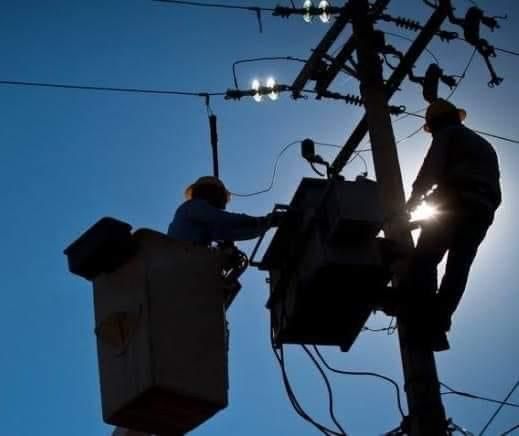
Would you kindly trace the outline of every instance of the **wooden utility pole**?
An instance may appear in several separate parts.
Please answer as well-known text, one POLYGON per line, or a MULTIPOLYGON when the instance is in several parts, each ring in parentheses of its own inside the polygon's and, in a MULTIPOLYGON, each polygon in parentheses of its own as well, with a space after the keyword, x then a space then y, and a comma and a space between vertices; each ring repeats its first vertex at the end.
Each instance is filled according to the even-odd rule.
MULTIPOLYGON (((388 95, 384 82, 382 65, 378 54, 372 20, 369 16, 369 0, 350 0, 353 30, 357 43, 357 59, 362 98, 366 109, 366 120, 372 146, 375 169, 381 192, 385 218, 400 216, 405 207, 405 197, 396 145, 388 105, 388 95)), ((446 434, 446 418, 440 395, 439 385, 433 351, 409 348, 409 327, 403 319, 399 319, 398 327, 405 383, 409 409, 409 435, 414 436, 441 436, 446 434)), ((411 248, 413 247, 411 235, 404 225, 397 220, 396 225, 389 225, 384 228, 386 236, 411 248)), ((394 277, 394 281, 398 282, 401 277, 394 277)))

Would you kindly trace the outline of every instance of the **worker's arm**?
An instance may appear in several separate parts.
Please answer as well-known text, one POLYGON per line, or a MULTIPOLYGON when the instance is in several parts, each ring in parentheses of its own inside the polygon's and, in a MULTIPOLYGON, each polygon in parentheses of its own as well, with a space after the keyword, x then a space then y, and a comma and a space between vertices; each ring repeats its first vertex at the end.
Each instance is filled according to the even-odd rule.
POLYGON ((434 138, 418 174, 413 184, 412 194, 408 202, 408 206, 416 206, 421 199, 434 185, 438 183, 439 179, 443 174, 445 170, 447 155, 447 149, 451 131, 447 128, 437 134, 434 138))
POLYGON ((217 241, 221 240, 230 241, 246 240, 255 238, 261 235, 268 229, 270 225, 268 217, 254 217, 247 215, 228 212, 213 207, 204 201, 200 201, 192 205, 189 211, 189 218, 194 221, 204 226, 212 240, 217 241))

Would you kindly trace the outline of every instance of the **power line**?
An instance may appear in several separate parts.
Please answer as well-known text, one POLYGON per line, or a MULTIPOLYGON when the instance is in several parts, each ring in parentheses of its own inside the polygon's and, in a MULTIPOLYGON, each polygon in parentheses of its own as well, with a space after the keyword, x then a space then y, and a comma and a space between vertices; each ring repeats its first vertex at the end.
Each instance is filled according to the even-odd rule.
MULTIPOLYGON (((504 404, 500 404, 500 405, 496 410, 479 434, 479 436, 482 436, 500 412, 504 406, 504 404)), ((502 403, 507 402, 507 401, 519 385, 519 381, 517 381, 507 395, 502 403)))
POLYGON ((330 416, 332 420, 340 431, 342 432, 344 436, 347 436, 347 434, 337 419, 334 412, 333 401, 333 394, 329 380, 319 363, 310 351, 306 345, 302 345, 303 349, 310 358, 320 373, 325 383, 327 390, 329 402, 329 410, 330 416))
POLYGON ((21 81, 14 81, 0 80, 0 85, 19 86, 35 87, 54 88, 80 90, 109 92, 130 93, 168 95, 170 95, 204 97, 211 96, 225 96, 226 92, 195 92, 172 90, 162 90, 150 89, 132 88, 110 87, 79 85, 52 83, 21 81))
MULTIPOLYGON (((384 31, 384 33, 389 35, 395 37, 406 40, 410 42, 414 42, 414 40, 413 39, 400 34, 386 31, 384 31)), ((425 50, 433 59, 437 64, 440 64, 440 62, 438 58, 429 48, 425 48, 425 50)))
POLYGON ((401 401, 400 389, 397 383, 392 379, 386 376, 376 373, 372 372, 358 371, 349 371, 341 370, 331 367, 324 358, 320 352, 317 346, 313 346, 315 352, 325 367, 330 371, 336 373, 345 375, 360 376, 368 376, 378 378, 386 381, 392 384, 395 388, 397 401, 397 405, 400 413, 402 417, 405 417, 401 401))
POLYGON ((481 135, 490 137, 504 141, 516 144, 519 144, 519 140, 501 136, 486 132, 478 130, 473 129, 474 131, 475 132, 481 134, 481 135))
POLYGON ((259 62, 266 61, 273 61, 278 60, 291 61, 304 63, 308 60, 295 57, 287 56, 283 57, 279 56, 274 56, 272 57, 262 57, 243 59, 234 62, 232 67, 234 84, 237 89, 239 88, 236 70, 236 66, 245 63, 259 62))
POLYGON ((512 55, 517 56, 519 56, 519 52, 514 51, 506 49, 495 47, 494 48, 495 50, 501 52, 512 55))
POLYGON ((519 404, 502 401, 497 400, 486 397, 484 397, 470 393, 456 390, 441 381, 439 384, 450 391, 442 393, 442 395, 456 395, 474 399, 512 407, 519 408, 519 404))
POLYGON ((519 424, 518 424, 513 427, 507 430, 499 436, 506 436, 510 434, 514 431, 519 429, 519 424))
MULTIPOLYGON (((489 137, 516 144, 519 144, 519 140, 498 135, 484 131, 470 128, 475 132, 481 135, 489 137)), ((419 126, 421 127, 414 131, 409 135, 405 137, 398 140, 397 143, 398 144, 407 140, 411 138, 417 134, 422 130, 423 126, 419 126)), ((425 119, 425 117, 415 112, 412 113, 408 112, 403 112, 408 116, 413 116, 421 119, 425 119)), ((394 122, 399 121, 398 119, 394 122)))
POLYGON ((210 8, 233 9, 237 10, 260 11, 274 12, 275 10, 274 8, 270 8, 254 6, 244 6, 234 5, 215 3, 207 3, 191 1, 171 0, 152 0, 158 2, 176 4, 190 6, 203 7, 210 8))

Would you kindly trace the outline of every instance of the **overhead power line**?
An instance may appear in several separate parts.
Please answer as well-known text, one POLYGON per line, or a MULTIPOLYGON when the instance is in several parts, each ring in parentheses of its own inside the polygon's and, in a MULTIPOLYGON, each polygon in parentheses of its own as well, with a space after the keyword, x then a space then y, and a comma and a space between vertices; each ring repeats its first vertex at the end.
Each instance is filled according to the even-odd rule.
POLYGON ((511 434, 516 430, 518 430, 519 428, 519 424, 516 425, 502 433, 500 436, 507 436, 511 434))
POLYGON ((0 85, 20 86, 35 87, 54 88, 78 90, 97 91, 107 92, 130 93, 166 95, 189 96, 201 97, 212 96, 225 96, 226 92, 207 92, 203 91, 197 92, 173 90, 165 90, 149 89, 133 88, 111 87, 66 84, 52 83, 21 81, 14 81, 0 80, 0 85))
POLYGON ((449 390, 441 395, 456 395, 478 400, 484 401, 501 405, 519 408, 519 404, 502 401, 481 396, 466 392, 461 391, 454 389, 446 384, 440 381, 440 385, 449 390))
MULTIPOLYGON (((124 93, 143 94, 162 95, 185 96, 205 98, 214 96, 221 97, 227 96, 229 92, 188 91, 174 90, 167 90, 136 88, 112 87, 67 84, 42 82, 16 81, 0 80, 0 85, 12 86, 35 87, 76 90, 81 90, 99 92, 109 92, 124 93)), ((473 129, 476 133, 515 144, 519 144, 519 140, 502 136, 487 132, 473 129)), ((425 118, 415 112, 401 111, 408 116, 414 116, 420 118, 425 118)), ((400 140, 402 142, 419 133, 420 128, 407 137, 400 140)), ((315 90, 305 90, 305 92, 316 94, 315 90)), ((344 98, 349 98, 352 96, 341 96, 344 98)))
POLYGON ((235 5, 216 3, 210 3, 190 1, 172 0, 152 0, 158 2, 176 4, 190 6, 210 8, 233 9, 237 10, 260 11, 270 12, 274 12, 276 9, 272 8, 253 6, 247 6, 235 5))
MULTIPOLYGON (((500 404, 500 405, 496 410, 489 420, 485 425, 479 434, 479 436, 482 436, 497 416, 500 412, 504 406, 504 404, 500 404)), ((507 395, 503 401, 503 403, 506 403, 516 389, 519 385, 519 381, 517 381, 507 395)))

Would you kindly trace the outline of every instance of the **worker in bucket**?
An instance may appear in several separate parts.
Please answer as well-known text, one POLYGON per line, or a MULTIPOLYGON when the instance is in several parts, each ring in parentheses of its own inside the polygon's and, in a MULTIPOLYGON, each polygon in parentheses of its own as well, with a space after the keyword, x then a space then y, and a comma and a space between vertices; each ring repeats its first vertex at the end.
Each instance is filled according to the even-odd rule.
POLYGON ((185 192, 186 201, 178 208, 168 230, 168 236, 178 240, 190 241, 202 245, 209 245, 215 241, 236 241, 253 239, 261 235, 270 228, 278 226, 282 218, 282 214, 272 213, 262 217, 255 217, 243 214, 232 213, 225 211, 226 206, 230 199, 231 195, 221 180, 212 176, 205 176, 200 178, 187 188, 185 192))
POLYGON ((417 315, 428 322, 434 349, 438 351, 449 348, 448 342, 441 340, 441 335, 450 330, 452 316, 458 306, 466 287, 470 269, 478 249, 494 219, 495 212, 501 202, 500 175, 497 155, 491 144, 483 138, 462 124, 467 112, 442 99, 438 99, 427 108, 424 130, 432 134, 433 140, 413 186, 412 193, 406 205, 407 211, 411 212, 425 199, 437 208, 438 214, 435 219, 425 221, 410 263, 407 282, 412 293, 424 303, 419 292, 427 292, 431 299, 421 307, 425 310, 413 310, 417 315), (437 266, 448 251, 445 273, 437 290, 437 266))

